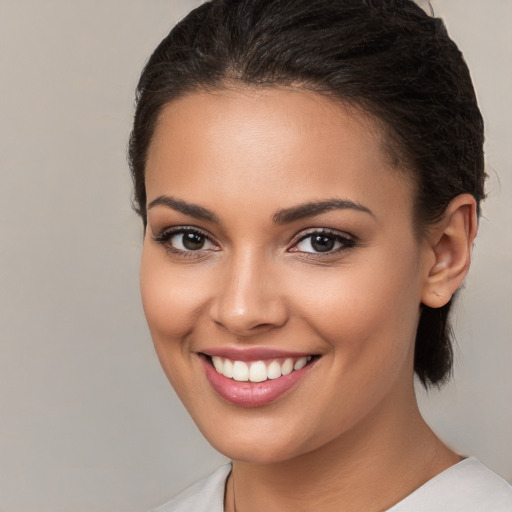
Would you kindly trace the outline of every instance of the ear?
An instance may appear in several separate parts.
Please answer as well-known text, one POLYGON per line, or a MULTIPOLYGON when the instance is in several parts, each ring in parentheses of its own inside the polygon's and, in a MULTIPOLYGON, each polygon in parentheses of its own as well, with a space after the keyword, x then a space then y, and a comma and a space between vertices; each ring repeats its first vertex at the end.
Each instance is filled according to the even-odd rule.
POLYGON ((469 270, 473 242, 476 235, 478 225, 475 199, 470 194, 464 194, 456 197, 449 204, 443 217, 429 232, 427 239, 429 255, 427 273, 422 292, 422 303, 432 308, 438 308, 444 306, 451 298, 454 293, 461 285, 469 270))

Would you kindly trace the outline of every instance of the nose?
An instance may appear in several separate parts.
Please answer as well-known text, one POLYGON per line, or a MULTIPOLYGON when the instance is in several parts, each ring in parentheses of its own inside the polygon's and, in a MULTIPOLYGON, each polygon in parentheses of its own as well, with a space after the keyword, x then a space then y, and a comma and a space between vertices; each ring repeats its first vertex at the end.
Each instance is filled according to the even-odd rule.
POLYGON ((270 265, 266 265, 250 254, 226 263, 225 268, 219 270, 218 287, 211 305, 210 314, 213 321, 220 327, 239 337, 248 337, 263 333, 284 326, 288 319, 288 311, 279 282, 275 275, 271 270, 270 265))

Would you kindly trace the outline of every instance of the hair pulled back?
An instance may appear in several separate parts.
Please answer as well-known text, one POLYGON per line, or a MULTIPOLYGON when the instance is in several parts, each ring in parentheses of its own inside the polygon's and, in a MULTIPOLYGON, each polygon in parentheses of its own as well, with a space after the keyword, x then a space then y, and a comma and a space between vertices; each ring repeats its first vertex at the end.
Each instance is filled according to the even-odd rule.
MULTIPOLYGON (((160 111, 169 102, 191 92, 241 86, 289 86, 306 88, 361 108, 376 117, 384 128, 390 153, 397 166, 411 175, 416 187, 414 219, 418 234, 440 218, 451 200, 461 193, 473 194, 478 206, 484 195, 483 123, 468 69, 460 51, 448 35, 442 20, 431 17, 410 0, 212 0, 195 9, 182 20, 158 46, 144 68, 137 89, 135 118, 129 145, 129 159, 134 185, 134 207, 146 226, 145 166, 148 150, 160 111)), ((442 384, 451 373, 453 358, 451 331, 448 319, 451 302, 435 310, 423 305, 416 338, 415 357, 415 372, 424 386, 442 384)))

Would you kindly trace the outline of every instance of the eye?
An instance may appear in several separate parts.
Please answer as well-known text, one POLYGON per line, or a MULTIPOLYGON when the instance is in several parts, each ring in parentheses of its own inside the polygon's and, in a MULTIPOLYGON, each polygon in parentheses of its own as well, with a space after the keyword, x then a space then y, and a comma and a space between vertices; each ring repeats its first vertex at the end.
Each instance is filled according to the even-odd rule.
POLYGON ((335 253, 355 246, 355 240, 341 233, 322 230, 321 231, 311 232, 301 237, 297 243, 293 247, 291 251, 293 252, 314 253, 335 253))
POLYGON ((173 252, 177 252, 186 253, 212 250, 216 250, 217 246, 212 243, 208 236, 204 233, 195 229, 179 227, 168 230, 154 238, 155 241, 163 245, 169 250, 173 252))

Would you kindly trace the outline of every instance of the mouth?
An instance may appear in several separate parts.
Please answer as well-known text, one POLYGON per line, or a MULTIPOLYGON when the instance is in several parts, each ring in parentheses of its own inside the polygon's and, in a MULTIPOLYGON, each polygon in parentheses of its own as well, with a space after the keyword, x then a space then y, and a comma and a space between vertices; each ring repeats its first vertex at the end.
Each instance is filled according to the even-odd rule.
POLYGON ((207 358, 218 374, 222 375, 227 378, 240 382, 248 382, 257 383, 264 382, 268 380, 274 380, 304 368, 316 356, 310 355, 300 357, 276 358, 269 360, 245 361, 232 359, 219 356, 206 356, 207 358))
POLYGON ((304 378, 320 357, 319 355, 311 354, 283 355, 279 357, 269 357, 269 354, 257 354, 261 357, 257 357, 249 352, 238 354, 227 354, 199 353, 208 380, 215 391, 223 398, 233 404, 244 407, 256 407, 268 404, 276 400, 293 388, 304 378))

